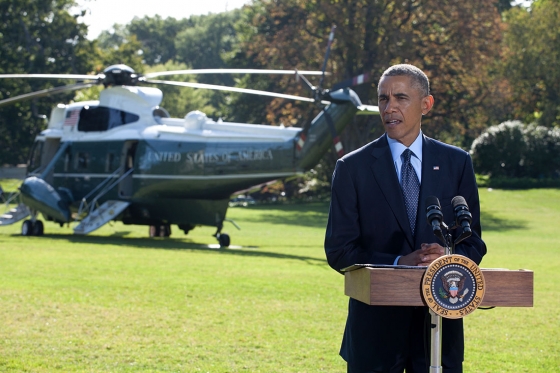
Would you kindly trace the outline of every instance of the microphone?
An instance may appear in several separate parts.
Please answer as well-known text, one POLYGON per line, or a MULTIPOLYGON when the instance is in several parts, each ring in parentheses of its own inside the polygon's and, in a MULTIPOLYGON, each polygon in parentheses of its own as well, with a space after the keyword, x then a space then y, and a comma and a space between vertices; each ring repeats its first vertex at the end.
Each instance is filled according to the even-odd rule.
POLYGON ((433 196, 429 196, 426 200, 426 204, 427 206, 426 211, 427 221, 428 225, 431 225, 433 231, 436 236, 444 243, 446 242, 443 233, 441 226, 443 224, 443 212, 442 214, 440 203, 437 197, 433 196))
POLYGON ((472 217, 465 199, 461 196, 456 196, 451 201, 453 209, 455 216, 455 222, 457 227, 461 226, 462 230, 461 235, 457 239, 455 243, 457 243, 471 236, 472 232, 470 225, 472 221, 472 217))

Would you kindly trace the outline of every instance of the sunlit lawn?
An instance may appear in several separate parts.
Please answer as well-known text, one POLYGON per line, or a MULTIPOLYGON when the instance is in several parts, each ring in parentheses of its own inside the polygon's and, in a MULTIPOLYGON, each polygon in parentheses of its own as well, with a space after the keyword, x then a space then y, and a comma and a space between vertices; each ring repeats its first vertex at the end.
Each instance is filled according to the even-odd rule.
MULTIPOLYGON (((226 249, 215 248, 214 228, 199 227, 186 236, 175 227, 171 239, 149 239, 147 227, 113 224, 84 237, 72 236, 72 229, 48 223, 45 237, 20 237, 20 225, 0 228, 0 372, 111 372, 136 371, 166 372, 344 372, 346 367, 338 354, 346 313, 347 299, 343 293, 343 277, 326 265, 322 245, 328 207, 325 203, 299 205, 231 208, 227 214, 243 229, 239 232, 231 225, 226 225, 233 247, 226 249)), ((466 318, 466 353, 465 372, 560 372, 560 290, 555 286, 560 280, 557 268, 560 263, 560 190, 517 191, 481 190, 484 236, 490 250, 482 267, 527 268, 535 271, 535 308, 505 308, 476 312, 466 318)))

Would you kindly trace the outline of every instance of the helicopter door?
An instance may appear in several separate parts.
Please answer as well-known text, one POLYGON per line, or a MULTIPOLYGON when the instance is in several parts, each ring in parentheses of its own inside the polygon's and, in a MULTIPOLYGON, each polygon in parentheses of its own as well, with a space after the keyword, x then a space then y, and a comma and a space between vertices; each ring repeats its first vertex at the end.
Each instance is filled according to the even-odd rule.
POLYGON ((121 176, 124 176, 119 184, 119 196, 122 198, 130 198, 133 193, 133 178, 135 155, 136 149, 139 141, 127 141, 124 143, 121 160, 122 158, 122 171, 121 176))
MULTIPOLYGON (((53 159, 57 152, 60 146, 60 138, 47 138, 44 143, 42 150, 41 159, 41 170, 45 170, 46 168, 53 159)), ((49 173, 45 175, 44 179, 48 184, 52 185, 54 177, 53 178, 54 170, 54 166, 49 173)))
POLYGON ((28 175, 35 175, 40 174, 41 170, 42 164, 41 160, 43 151, 42 151, 44 144, 44 140, 35 140, 29 157, 27 171, 28 175))

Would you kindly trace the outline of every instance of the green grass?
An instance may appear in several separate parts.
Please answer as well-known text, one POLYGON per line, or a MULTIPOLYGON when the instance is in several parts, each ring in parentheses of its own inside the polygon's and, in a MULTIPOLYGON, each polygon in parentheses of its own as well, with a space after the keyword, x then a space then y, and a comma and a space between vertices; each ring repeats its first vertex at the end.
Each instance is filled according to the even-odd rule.
MULTIPOLYGON (((234 247, 217 250, 212 228, 200 227, 185 235, 175 227, 170 239, 148 239, 146 227, 109 225, 85 237, 73 236, 70 228, 47 223, 45 237, 20 237, 20 224, 0 229, 0 372, 345 372, 345 362, 337 355, 346 317, 347 299, 343 293, 343 277, 326 265, 322 245, 328 210, 327 203, 231 208, 227 214, 242 227, 240 232, 226 222, 234 247)), ((560 283, 557 267, 560 262, 560 190, 494 191, 481 190, 484 236, 490 250, 481 267, 527 268, 535 271, 535 308, 503 308, 473 313, 465 318, 466 346, 465 372, 551 372, 560 370, 560 292, 555 285, 560 283)))
POLYGON ((18 187, 22 184, 22 180, 12 179, 0 179, 0 186, 4 192, 5 193, 9 193, 17 191, 18 187))
POLYGON ((560 291, 556 285, 560 282, 560 189, 535 189, 522 191, 481 190, 481 201, 483 232, 483 237, 488 247, 488 253, 483 260, 482 267, 497 267, 513 269, 530 269, 534 271, 534 308, 499 308, 489 311, 478 311, 465 319, 467 352, 466 371, 479 372, 560 372, 560 291))

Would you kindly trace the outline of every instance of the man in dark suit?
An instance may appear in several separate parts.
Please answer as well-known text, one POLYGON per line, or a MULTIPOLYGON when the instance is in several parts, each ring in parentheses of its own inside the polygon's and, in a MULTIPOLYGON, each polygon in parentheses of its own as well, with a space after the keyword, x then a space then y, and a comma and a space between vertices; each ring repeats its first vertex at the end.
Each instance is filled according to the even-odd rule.
MULTIPOLYGON (((421 131, 422 116, 428 113, 434 104, 434 99, 429 93, 429 80, 421 70, 411 65, 395 65, 385 71, 378 84, 379 110, 386 134, 338 160, 333 176, 331 204, 325 240, 325 250, 329 265, 337 271, 354 264, 376 264, 426 266, 445 253, 425 218, 427 196, 436 196, 440 201, 445 221, 450 221, 454 216, 451 201, 454 196, 464 196, 472 215, 472 236, 456 246, 455 253, 466 256, 479 264, 487 249, 481 237, 479 198, 471 158, 467 152, 424 136, 421 131)), ((347 320, 340 353, 347 363, 349 373, 380 372, 428 372, 430 347, 428 323, 429 315, 427 307, 370 306, 350 298, 347 320)), ((464 348, 462 319, 444 319, 442 325, 442 366, 445 373, 461 372, 464 348)))

